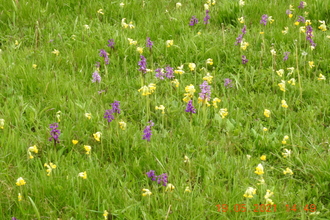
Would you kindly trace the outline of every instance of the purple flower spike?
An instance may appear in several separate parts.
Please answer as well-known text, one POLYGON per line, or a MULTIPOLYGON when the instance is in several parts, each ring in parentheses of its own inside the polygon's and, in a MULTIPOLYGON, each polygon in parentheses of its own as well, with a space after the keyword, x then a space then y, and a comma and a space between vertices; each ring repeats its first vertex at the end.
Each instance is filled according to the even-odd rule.
POLYGON ((262 16, 262 17, 260 21, 260 24, 266 25, 267 23, 268 17, 269 16, 265 14, 263 15, 262 16))
POLYGON ((146 58, 142 55, 140 55, 140 59, 141 59, 138 63, 139 67, 140 65, 139 71, 145 74, 147 71, 147 66, 146 68, 147 63, 146 62, 146 58))
POLYGON ((99 57, 100 55, 100 57, 104 57, 105 64, 108 65, 109 63, 109 58, 107 53, 104 49, 100 49, 99 57))
POLYGON ((93 79, 92 80, 93 83, 98 82, 98 84, 101 80, 101 77, 98 72, 99 71, 95 71, 92 76, 93 79))
POLYGON ((150 37, 147 37, 146 42, 146 47, 150 49, 151 51, 153 44, 153 43, 150 39, 150 37))
POLYGON ((206 26, 209 22, 210 17, 209 12, 209 10, 206 10, 206 16, 204 18, 204 23, 206 26))
POLYGON ((301 1, 298 7, 299 9, 303 9, 305 7, 306 3, 303 1, 301 1))
POLYGON ((114 103, 111 103, 112 109, 109 109, 105 111, 104 118, 106 118, 109 123, 115 119, 113 114, 115 113, 120 114, 121 109, 120 108, 120 102, 118 101, 114 101, 114 103))
POLYGON ((189 102, 187 104, 186 110, 185 111, 192 114, 194 113, 195 114, 196 113, 196 109, 194 107, 192 103, 192 100, 189 100, 189 102))
POLYGON ((208 81, 205 81, 200 85, 201 93, 199 93, 200 100, 201 98, 204 102, 206 100, 209 101, 210 99, 211 91, 211 87, 212 86, 208 85, 208 81))
POLYGON ((198 24, 198 18, 197 20, 196 16, 192 16, 192 17, 189 24, 191 26, 195 26, 193 25, 198 24))
POLYGON ((242 55, 242 64, 246 64, 248 61, 248 60, 245 55, 242 55))
POLYGON ((58 123, 52 123, 54 124, 50 124, 50 128, 52 129, 50 132, 51 138, 50 136, 49 141, 54 141, 55 145, 57 143, 59 143, 59 135, 61 134, 60 130, 56 129, 58 128, 58 123))
POLYGON ((157 177, 157 183, 160 184, 162 183, 163 186, 166 186, 168 182, 168 175, 165 173, 162 174, 158 176, 157 177))
POLYGON ((284 52, 284 56, 283 61, 287 61, 290 54, 290 52, 284 52))
POLYGON ((224 86, 227 87, 232 87, 233 85, 232 84, 232 80, 228 78, 225 78, 224 82, 224 86))
POLYGON ((108 42, 109 44, 107 46, 113 49, 114 49, 114 45, 115 45, 114 39, 109 39, 108 42))
POLYGON ((151 171, 147 172, 146 173, 149 179, 150 177, 152 181, 156 181, 156 177, 157 177, 154 170, 149 170, 151 171))
POLYGON ((146 126, 143 132, 144 134, 143 133, 143 138, 141 139, 146 140, 149 142, 150 142, 150 139, 152 134, 151 127, 155 125, 154 124, 151 120, 148 122, 150 124, 146 126))

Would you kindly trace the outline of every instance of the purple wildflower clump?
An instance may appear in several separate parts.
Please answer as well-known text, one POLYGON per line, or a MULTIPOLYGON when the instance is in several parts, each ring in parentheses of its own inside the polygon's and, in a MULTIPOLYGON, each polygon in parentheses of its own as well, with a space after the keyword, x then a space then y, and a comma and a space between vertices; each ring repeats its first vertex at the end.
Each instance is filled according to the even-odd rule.
POLYGON ((210 17, 209 12, 209 10, 206 10, 206 14, 204 18, 204 23, 206 26, 209 22, 210 17))
POLYGON ((209 101, 210 99, 211 91, 211 87, 212 86, 208 85, 208 81, 205 81, 200 85, 201 93, 199 93, 199 95, 200 99, 204 101, 209 101))
POLYGON ((158 68, 154 71, 156 72, 155 77, 161 80, 164 80, 165 72, 164 74, 164 69, 162 68, 158 68))
POLYGON ((139 71, 144 74, 147 72, 147 68, 146 65, 147 67, 146 58, 142 55, 140 55, 140 59, 141 59, 138 63, 139 67, 140 65, 139 71))
POLYGON ((196 109, 194 107, 192 103, 192 100, 189 100, 186 107, 185 111, 189 113, 194 114, 196 113, 196 109))
POLYGON ((168 177, 167 173, 164 173, 158 176, 156 176, 156 174, 154 170, 150 170, 149 172, 146 172, 146 176, 147 175, 149 179, 150 177, 152 181, 157 181, 158 184, 162 184, 163 186, 167 186, 168 181, 168 177))
POLYGON ((104 118, 106 118, 109 123, 115 119, 113 114, 115 113, 120 114, 121 112, 120 105, 120 101, 114 101, 114 103, 111 103, 112 108, 105 111, 104 118))
POLYGON ((174 77, 174 71, 172 67, 167 66, 166 68, 165 66, 165 69, 161 68, 157 68, 155 71, 156 72, 155 77, 161 80, 164 80, 164 76, 165 77, 169 79, 175 78, 174 77))
POLYGON ((93 78, 92 81, 93 83, 98 82, 98 84, 101 80, 101 77, 99 73, 97 72, 99 71, 95 71, 94 73, 93 71, 92 78, 93 78))
POLYGON ((146 126, 143 132, 144 133, 142 139, 144 140, 148 140, 146 141, 150 142, 150 139, 152 134, 151 127, 155 125, 154 124, 151 120, 148 122, 150 124, 146 126))
POLYGON ((104 49, 100 49, 99 57, 100 55, 100 57, 104 57, 104 61, 106 65, 108 65, 110 60, 109 59, 108 54, 104 49))
POLYGON ((298 16, 297 22, 302 22, 302 23, 306 21, 304 17, 302 16, 298 16))
POLYGON ((52 123, 54 124, 50 124, 50 128, 52 129, 50 132, 51 138, 50 136, 49 141, 54 141, 55 146, 57 142, 58 144, 59 142, 59 135, 61 134, 60 130, 56 129, 58 128, 58 123, 52 123))
POLYGON ((242 55, 242 64, 246 64, 248 61, 248 60, 245 55, 242 55))
POLYGON ((190 18, 190 22, 189 25, 191 26, 195 26, 193 25, 198 24, 198 20, 196 16, 192 16, 191 20, 190 18))
POLYGON ((284 52, 284 56, 283 61, 287 61, 290 54, 290 52, 286 51, 288 52, 284 52))
POLYGON ((246 29, 247 31, 246 25, 244 25, 241 31, 243 33, 239 35, 236 39, 235 46, 236 44, 236 46, 241 44, 242 41, 245 34, 246 34, 246 29))
POLYGON ((153 42, 151 41, 150 37, 147 37, 146 42, 146 47, 150 49, 151 50, 153 46, 153 42))
POLYGON ((260 21, 260 24, 266 25, 268 20, 268 16, 269 15, 265 14, 263 15, 262 16, 262 17, 260 21))
POLYGON ((168 79, 170 79, 174 78, 174 74, 173 76, 174 71, 172 67, 168 66, 166 67, 165 68, 165 74, 168 79))
POLYGON ((299 9, 303 9, 305 7, 306 3, 303 1, 301 1, 298 7, 299 9))
POLYGON ((313 31, 312 26, 308 25, 307 27, 306 25, 306 40, 310 42, 311 46, 315 47, 316 45, 317 44, 313 41, 312 36, 313 38, 313 31))
POLYGON ((109 44, 107 46, 113 49, 114 49, 114 45, 115 45, 114 39, 109 39, 108 42, 109 44))
POLYGON ((232 84, 232 80, 228 78, 225 78, 224 81, 224 86, 228 88, 228 87, 232 87, 233 85, 232 84))

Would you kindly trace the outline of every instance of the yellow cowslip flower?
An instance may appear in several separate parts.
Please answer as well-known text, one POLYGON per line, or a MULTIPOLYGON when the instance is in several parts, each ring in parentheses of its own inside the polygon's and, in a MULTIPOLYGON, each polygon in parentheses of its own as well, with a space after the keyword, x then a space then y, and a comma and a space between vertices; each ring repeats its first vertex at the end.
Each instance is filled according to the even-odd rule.
POLYGON ((198 99, 198 103, 202 103, 204 105, 210 106, 210 105, 207 99, 203 99, 199 97, 198 99))
POLYGON ((282 144, 286 144, 287 143, 286 140, 290 139, 288 138, 290 137, 286 135, 283 137, 282 144))
POLYGON ((0 129, 4 129, 4 125, 5 121, 4 119, 0 119, 0 129))
POLYGON ((97 132, 93 134, 94 139, 99 142, 100 140, 100 138, 102 134, 101 132, 97 132))
POLYGON ((283 174, 287 175, 285 174, 293 175, 294 174, 292 170, 289 168, 285 168, 287 169, 283 171, 283 174))
POLYGON ((273 205, 275 203, 271 200, 273 199, 266 199, 266 205, 271 204, 269 205, 273 205))
POLYGON ((148 196, 152 195, 152 192, 148 189, 143 189, 141 190, 145 193, 142 193, 142 196, 148 196))
POLYGON ((189 186, 186 187, 184 192, 189 192, 190 194, 191 191, 189 186))
POLYGON ((151 82, 148 86, 148 88, 149 88, 151 93, 153 93, 156 89, 156 84, 152 83, 151 82))
POLYGON ((318 80, 326 80, 326 77, 324 75, 320 74, 319 75, 318 80))
POLYGON ((260 32, 261 35, 265 34, 263 33, 265 32, 260 32))
POLYGON ((184 158, 184 163, 189 163, 190 161, 189 157, 185 155, 184 158))
POLYGON ((174 73, 178 74, 182 75, 180 74, 186 73, 182 70, 175 70, 174 73))
POLYGON ((86 154, 88 154, 89 155, 91 151, 91 146, 87 145, 84 145, 84 150, 85 148, 86 154))
POLYGON ((244 41, 244 38, 241 42, 241 46, 240 47, 242 50, 246 50, 249 45, 249 43, 244 41))
POLYGON ((263 155, 259 158, 263 161, 267 160, 266 159, 266 155, 263 155))
POLYGON ((121 21, 121 25, 123 28, 127 28, 128 26, 129 25, 125 22, 126 18, 123 18, 121 21))
POLYGON ((161 110, 163 115, 164 113, 165 115, 165 110, 164 112, 165 108, 163 105, 159 105, 161 106, 156 106, 155 109, 157 110, 161 110))
POLYGON ((102 15, 104 15, 103 9, 100 9, 96 12, 102 15))
POLYGON ((178 80, 179 79, 175 79, 172 81, 170 82, 176 86, 174 87, 179 87, 179 83, 180 84, 178 80))
POLYGON ((270 117, 271 113, 271 111, 267 109, 264 109, 264 116, 268 118, 270 117))
POLYGON ((200 31, 196 34, 201 35, 201 32, 200 31))
POLYGON ((122 9, 125 5, 122 1, 119 5, 122 9))
POLYGON ((30 153, 32 152, 28 152, 29 156, 29 159, 33 159, 35 157, 30 153))
POLYGON ((265 181, 263 177, 261 176, 259 180, 258 178, 259 183, 256 184, 258 185, 264 185, 265 183, 265 181))
POLYGON ((300 24, 297 20, 295 23, 294 21, 294 25, 297 26, 300 24))
POLYGON ((44 166, 45 167, 47 167, 46 173, 47 171, 47 176, 51 176, 50 175, 53 169, 55 169, 57 166, 54 164, 50 162, 49 164, 45 163, 44 166))
POLYGON ((288 106, 285 100, 281 100, 281 106, 284 108, 288 108, 288 106))
POLYGON ((263 131, 265 132, 269 130, 265 127, 263 127, 263 131))
POLYGON ((175 186, 173 184, 169 183, 168 183, 166 187, 165 191, 169 191, 172 192, 175 188, 175 186))
POLYGON ((204 4, 204 10, 209 10, 209 5, 208 4, 204 4))
POLYGON ((271 24, 275 21, 274 20, 271 15, 270 17, 269 15, 268 19, 267 19, 270 24, 271 24))
POLYGON ((143 48, 141 47, 137 47, 136 51, 140 53, 141 55, 143 52, 143 48))
POLYGON ((167 40, 166 43, 166 47, 171 47, 173 45, 174 41, 172 40, 167 40))
POLYGON ((249 161, 252 156, 250 155, 246 155, 246 156, 249 161))
POLYGON ((265 174, 264 173, 264 169, 262 165, 263 164, 257 164, 259 165, 255 168, 257 170, 253 173, 255 173, 259 175, 265 174))
POLYGON ((30 152, 38 153, 38 149, 36 145, 34 145, 28 148, 29 153, 30 152))
POLYGON ((246 4, 245 3, 244 0, 239 0, 239 6, 242 7, 246 4))
POLYGON ((22 197, 21 193, 18 193, 18 201, 22 201, 22 197))
POLYGON ((248 187, 247 190, 246 190, 244 195, 243 196, 247 198, 252 198, 254 197, 252 196, 256 194, 256 189, 252 187, 248 187))
POLYGON ((206 60, 206 64, 213 65, 213 59, 209 58, 206 60))
POLYGON ((275 49, 271 49, 270 51, 273 56, 276 56, 276 52, 275 49))
POLYGON ((218 108, 217 103, 220 103, 222 101, 218 98, 214 98, 212 101, 213 104, 211 104, 215 107, 213 108, 218 108))
POLYGON ((127 38, 129 42, 130 45, 137 45, 137 41, 132 40, 134 39, 128 38, 127 38))
POLYGON ((119 125, 122 130, 126 130, 127 125, 122 119, 119 123, 119 125))
POLYGON ((150 83, 147 87, 146 85, 142 87, 138 90, 138 92, 142 92, 143 97, 144 96, 152 94, 155 90, 156 89, 156 85, 154 83, 150 83))
POLYGON ((176 7, 177 9, 183 6, 182 5, 180 2, 179 2, 176 3, 176 7))
POLYGON ((267 190, 266 195, 264 197, 265 199, 269 199, 270 197, 274 195, 274 193, 269 190, 267 190))
POLYGON ((330 35, 325 36, 329 39, 330 39, 330 35))
POLYGON ((32 66, 33 69, 36 69, 37 67, 36 63, 35 65, 34 63, 32 66))
POLYGON ((86 25, 83 25, 86 30, 89 30, 90 29, 89 25, 85 24, 86 25))
POLYGON ((292 152, 291 150, 285 149, 284 148, 284 152, 282 154, 284 158, 290 157, 292 152))
MULTIPOLYGON (((210 85, 212 82, 213 76, 210 75, 210 73, 207 73, 207 75, 203 77, 203 80, 207 81, 210 85)), ((213 63, 212 62, 212 64, 213 64, 213 63)))
POLYGON ((287 27, 285 27, 283 31, 282 29, 282 34, 284 34, 284 35, 288 33, 289 28, 287 27))
POLYGON ((275 72, 279 75, 277 76, 283 77, 284 71, 285 70, 281 69, 275 72))
POLYGON ((134 29, 135 27, 133 24, 132 20, 131 23, 130 21, 128 25, 130 29, 134 29))
POLYGON ((56 111, 56 115, 58 122, 60 122, 61 112, 62 111, 58 111, 57 113, 56 111))
POLYGON ((311 25, 312 24, 310 20, 306 20, 305 22, 305 26, 311 25))
POLYGON ((84 172, 80 172, 78 175, 78 177, 80 177, 84 179, 87 179, 87 174, 85 170, 84 172))
POLYGON ((19 44, 19 43, 16 39, 15 41, 15 45, 18 46, 19 44))
POLYGON ((223 108, 221 109, 220 109, 219 113, 223 120, 228 114, 227 108, 223 108))
POLYGON ((296 82, 297 81, 293 78, 292 78, 287 82, 290 84, 294 86, 296 82))
POLYGON ((191 95, 193 95, 196 90, 195 91, 194 85, 190 84, 190 85, 185 87, 185 91, 191 95))
POLYGON ((282 82, 277 85, 279 86, 281 91, 285 92, 286 90, 285 84, 285 80, 281 80, 281 81, 282 82))
POLYGON ((239 22, 243 24, 245 22, 244 17, 241 17, 237 19, 239 22))
POLYGON ((301 26, 299 29, 300 33, 305 33, 306 31, 306 30, 305 26, 301 26))
POLYGON ((314 61, 309 61, 308 64, 309 62, 309 67, 312 69, 314 66, 315 68, 314 61))
POLYGON ((86 118, 91 119, 91 113, 85 113, 85 115, 84 113, 85 117, 88 117, 86 118))
POLYGON ((293 5, 290 4, 289 7, 290 12, 291 11, 295 10, 293 5))
POLYGON ((287 15, 289 16, 287 17, 292 18, 293 16, 293 14, 291 13, 287 15))
POLYGON ((16 182, 17 187, 18 186, 22 186, 26 184, 25 180, 21 177, 19 177, 16 182))
POLYGON ((72 140, 72 144, 76 145, 79 141, 77 140, 72 140))
POLYGON ((60 52, 58 50, 54 49, 51 53, 56 54, 54 55, 58 56, 60 52))
POLYGON ((196 64, 194 63, 189 63, 188 68, 189 66, 190 71, 194 71, 196 67, 196 64))
POLYGON ((104 211, 103 215, 105 220, 109 219, 108 218, 108 214, 110 214, 106 211, 108 210, 104 210, 104 211))

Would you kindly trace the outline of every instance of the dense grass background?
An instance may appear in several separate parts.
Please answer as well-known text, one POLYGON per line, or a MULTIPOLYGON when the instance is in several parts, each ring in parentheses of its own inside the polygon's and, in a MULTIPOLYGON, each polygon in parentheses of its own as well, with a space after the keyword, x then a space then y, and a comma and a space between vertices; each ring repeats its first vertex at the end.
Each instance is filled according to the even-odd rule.
POLYGON ((299 1, 290 1, 294 8, 292 19, 285 15, 290 3, 283 0, 262 1, 250 0, 241 8, 238 1, 218 1, 210 7, 210 25, 203 24, 205 1, 181 1, 182 7, 176 9, 176 1, 124 1, 124 7, 120 7, 120 1, 43 1, 7 0, 0 3, 0 84, 0 119, 6 120, 0 134, 0 219, 7 219, 102 219, 104 210, 109 212, 109 217, 123 219, 327 219, 330 214, 329 143, 329 78, 330 47, 329 30, 324 32, 318 29, 320 19, 330 23, 330 2, 318 0, 309 1, 304 9, 298 9, 299 1), (148 69, 184 66, 185 74, 174 76, 181 83, 177 89, 168 79, 162 80, 155 78, 154 71, 142 77, 138 70, 139 54, 136 50, 137 46, 143 47, 148 69), (219 97, 218 108, 201 106, 197 101, 200 85, 208 71, 214 78, 211 84, 212 98, 219 97), (312 51, 304 33, 299 33, 299 26, 293 25, 300 15, 311 20, 316 48, 312 51), (150 180, 145 174, 150 170, 155 170, 157 174, 167 173, 169 182, 175 186, 173 192, 166 192, 165 187, 150 180), (186 104, 183 100, 186 85, 195 85, 194 105, 198 112, 191 116, 185 112, 186 104), (266 189, 275 193, 272 199, 277 208, 271 212, 252 212, 257 204, 265 204, 266 189), (115 115, 115 120, 109 123, 102 117, 113 101, 120 101, 121 113, 115 115), (50 133, 49 124, 59 122, 60 143, 56 145, 48 140, 50 133), (244 25, 248 28, 244 38, 250 44, 244 52, 234 43, 244 25), (150 83, 156 83, 156 92, 144 97, 137 90, 150 83), (151 142, 142 139, 143 131, 149 120, 153 122, 151 142), (100 62, 101 83, 91 83, 96 62, 100 62), (253 172, 260 162, 264 167, 264 184, 258 185, 259 176, 253 172), (280 91, 278 83, 293 78, 297 81, 295 87, 286 83, 286 93, 280 91), (259 23, 263 13, 272 16, 275 21, 265 26, 259 23), (106 66, 99 54, 100 48, 109 52, 110 64, 106 66), (257 188, 256 194, 250 199, 242 197, 248 187, 257 188), (34 144, 40 151, 30 160, 27 149, 34 144), (44 163, 56 163, 56 168, 48 177, 44 163), (135 25, 135 29, 123 28, 120 21, 124 18, 135 25), (246 204, 247 212, 233 212, 235 204, 246 204), (227 204, 232 212, 218 212, 217 204, 227 204), (144 46, 148 36, 155 43, 151 52, 144 46), (218 113, 220 108, 227 108, 229 113, 223 120, 218 113), (189 26, 190 18, 194 15, 200 20, 196 26, 189 26), (286 159, 282 156, 284 149, 292 150, 292 155, 286 159), (22 176, 27 183, 21 187, 14 184, 22 176), (148 188, 153 195, 142 197, 142 188, 148 188), (122 131, 117 123, 122 120, 127 123, 127 129, 122 131), (91 155, 85 155, 84 144, 92 146, 91 155), (305 211, 304 206, 316 205, 316 212, 305 211), (231 78, 233 87, 224 87, 225 78, 231 78), (101 142, 96 141, 92 135, 102 131, 101 142), (189 71, 188 63, 196 63, 196 71, 189 71), (130 45, 127 38, 138 40, 138 46, 130 45), (286 70, 283 79, 275 73, 280 69, 286 70), (107 47, 108 39, 114 39, 114 49, 107 47), (287 167, 292 169, 294 175, 282 174, 287 167), (271 111, 271 118, 264 117, 264 108, 271 111), (78 173, 87 171, 87 179, 79 178, 78 173), (165 115, 154 107, 165 105, 165 115), (282 98, 290 105, 287 109, 281 107, 282 98), (289 77, 287 67, 295 67, 294 73, 289 77), (166 47, 166 40, 174 40, 174 46, 166 47), (283 54, 290 51, 289 60, 283 61, 283 54), (243 15, 246 20, 243 25, 236 20, 243 15), (244 66, 241 61, 242 54, 249 59, 244 66), (213 58, 214 65, 205 65, 208 58, 213 58), (287 210, 286 205, 293 207, 295 203, 298 210, 287 210), (286 134, 289 138, 286 145, 281 142, 286 134), (276 49, 277 56, 271 56, 270 49, 276 49), (288 35, 281 34, 285 27, 289 28, 288 35), (327 80, 318 80, 319 74, 323 74, 327 80), (315 67, 310 68, 308 61, 314 61, 315 67), (61 110, 60 123, 55 115, 61 110), (85 117, 85 113, 93 114, 90 120, 85 117), (262 154, 267 156, 266 161, 261 161, 262 154), (190 157, 189 163, 184 161, 184 156, 190 157), (79 140, 77 145, 72 145, 72 140, 79 140), (60 52, 58 56, 52 53, 55 49, 60 52), (18 193, 22 194, 22 200, 18 201, 18 193), (97 13, 102 8, 105 15, 97 13), (192 192, 184 192, 187 186, 192 192))

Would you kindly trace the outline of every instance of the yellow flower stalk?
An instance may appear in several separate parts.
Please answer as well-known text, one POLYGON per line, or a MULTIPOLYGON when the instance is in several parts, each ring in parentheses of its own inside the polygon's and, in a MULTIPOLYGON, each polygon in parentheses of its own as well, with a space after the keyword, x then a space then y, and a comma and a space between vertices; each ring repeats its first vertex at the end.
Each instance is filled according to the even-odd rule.
POLYGON ((49 164, 45 163, 44 166, 45 167, 47 167, 46 173, 47 171, 47 176, 51 176, 50 175, 53 169, 55 169, 57 166, 54 164, 50 162, 49 164))
POLYGON ((18 193, 18 201, 22 201, 22 197, 21 193, 18 193))
POLYGON ((203 77, 203 80, 207 81, 210 85, 212 82, 213 76, 210 75, 210 73, 207 73, 207 75, 203 77))
POLYGON ((223 108, 221 109, 220 109, 219 113, 223 120, 228 114, 227 108, 223 108))
POLYGON ((312 69, 314 66, 315 68, 314 61, 309 61, 308 63, 310 68, 312 69))
POLYGON ((266 155, 263 155, 259 158, 263 161, 267 160, 266 159, 266 155))
POLYGON ((292 78, 287 82, 290 84, 294 86, 296 82, 297 81, 293 78, 292 78))
POLYGON ((184 192, 186 192, 190 193, 191 191, 189 186, 186 187, 184 192))
POLYGON ((61 120, 60 119, 61 115, 61 111, 57 111, 59 112, 56 112, 56 117, 59 123, 61 120))
POLYGON ((5 120, 4 119, 0 119, 0 129, 4 129, 5 120))
POLYGON ((264 127, 263 126, 263 130, 264 132, 268 131, 268 128, 264 127))
POLYGON ((88 119, 91 119, 91 113, 85 113, 85 117, 88 119))
POLYGON ((174 41, 172 40, 167 40, 166 43, 166 47, 171 47, 173 45, 174 41))
POLYGON ((136 51, 140 53, 141 55, 143 52, 143 48, 141 47, 137 47, 136 51))
POLYGON ((212 101, 213 104, 212 104, 214 108, 218 108, 217 103, 220 103, 222 101, 218 98, 214 98, 212 101))
POLYGON ((102 133, 101 132, 97 132, 93 134, 94 139, 99 142, 100 142, 100 140, 102 133))
POLYGON ((127 38, 129 42, 129 45, 137 45, 137 41, 132 40, 134 39, 128 38, 127 38))
POLYGON ((161 110, 163 115, 164 113, 165 115, 165 110, 164 112, 165 108, 163 105, 159 105, 161 106, 156 106, 155 109, 157 110, 161 110))
POLYGON ((142 92, 143 97, 144 96, 152 94, 155 90, 156 89, 156 85, 154 83, 150 83, 147 87, 146 85, 142 87, 138 90, 138 92, 142 92))
POLYGON ((182 8, 182 4, 179 2, 176 3, 176 7, 178 10, 181 6, 182 8))
POLYGON ((289 138, 289 136, 285 135, 283 138, 282 143, 283 145, 287 143, 286 140, 290 139, 289 138))
POLYGON ((285 83, 287 83, 283 80, 281 80, 281 83, 278 83, 278 87, 279 86, 281 91, 285 92, 286 90, 285 83))
POLYGON ((109 212, 108 214, 107 210, 104 210, 103 216, 105 220, 108 220, 108 216, 109 212))
POLYGON ((283 171, 283 174, 287 175, 285 174, 293 175, 294 174, 292 170, 289 168, 285 168, 287 169, 283 171))
POLYGON ((22 186, 26 184, 25 180, 21 177, 19 177, 16 182, 17 187, 18 186, 22 186))
POLYGON ((284 108, 288 108, 288 106, 285 100, 282 100, 281 102, 281 106, 284 108))
POLYGON ((321 24, 318 28, 322 31, 326 31, 327 29, 326 24, 325 26, 325 21, 323 20, 324 21, 319 20, 319 21, 321 24))
POLYGON ((245 22, 244 17, 241 17, 237 19, 239 22, 243 24, 245 22))
POLYGON ((248 187, 243 196, 247 198, 253 198, 253 195, 257 194, 256 193, 256 189, 252 187, 248 187))
POLYGON ((271 111, 267 109, 265 109, 264 112, 264 116, 268 118, 270 117, 271 113, 271 111))
POLYGON ((121 25, 123 28, 127 28, 128 26, 129 25, 125 22, 126 18, 123 18, 121 21, 121 25))
POLYGON ((257 164, 259 165, 255 168, 257 170, 253 173, 255 173, 259 175, 265 174, 264 173, 264 169, 262 165, 263 164, 257 164))
POLYGON ((103 9, 100 9, 96 12, 102 15, 104 15, 103 9))
POLYGON ((175 186, 173 184, 169 183, 168 183, 166 187, 165 191, 169 191, 172 192, 175 188, 175 186))
POLYGON ((189 63, 188 66, 190 70, 190 71, 194 71, 196 67, 196 64, 194 63, 189 63))
POLYGON ((143 189, 141 190, 145 193, 142 193, 142 196, 148 196, 152 195, 152 192, 148 189, 143 189))
POLYGON ((189 157, 185 155, 184 158, 184 163, 189 163, 190 161, 189 157))
POLYGON ((58 56, 60 52, 57 50, 55 49, 51 52, 54 54, 57 56, 58 56))
POLYGON ((119 123, 119 125, 122 130, 126 130, 127 125, 122 119, 119 123))
POLYGON ((292 151, 287 149, 284 149, 284 152, 282 154, 284 158, 290 157, 292 153, 292 151))
POLYGON ((288 32, 289 28, 287 27, 285 27, 283 31, 282 29, 282 34, 286 35, 288 32))
POLYGON ((244 39, 242 39, 240 47, 242 50, 246 50, 249 45, 249 43, 244 41, 244 39))
POLYGON ((86 154, 88 154, 89 155, 91 151, 91 146, 87 145, 84 145, 84 150, 85 148, 86 154))
POLYGON ((72 144, 76 145, 79 141, 77 140, 72 140, 72 144))
POLYGON ((36 63, 35 65, 34 63, 32 66, 33 69, 36 69, 37 67, 36 63))
POLYGON ((174 79, 174 80, 170 82, 176 86, 174 87, 179 87, 180 83, 179 83, 178 79, 174 79))
POLYGON ((87 174, 85 170, 84 172, 80 172, 78 175, 78 177, 80 177, 84 179, 87 179, 87 174))
POLYGON ((209 58, 206 60, 206 64, 213 65, 213 59, 209 58))
POLYGON ((326 80, 326 77, 324 75, 320 74, 319 75, 318 80, 326 80))

